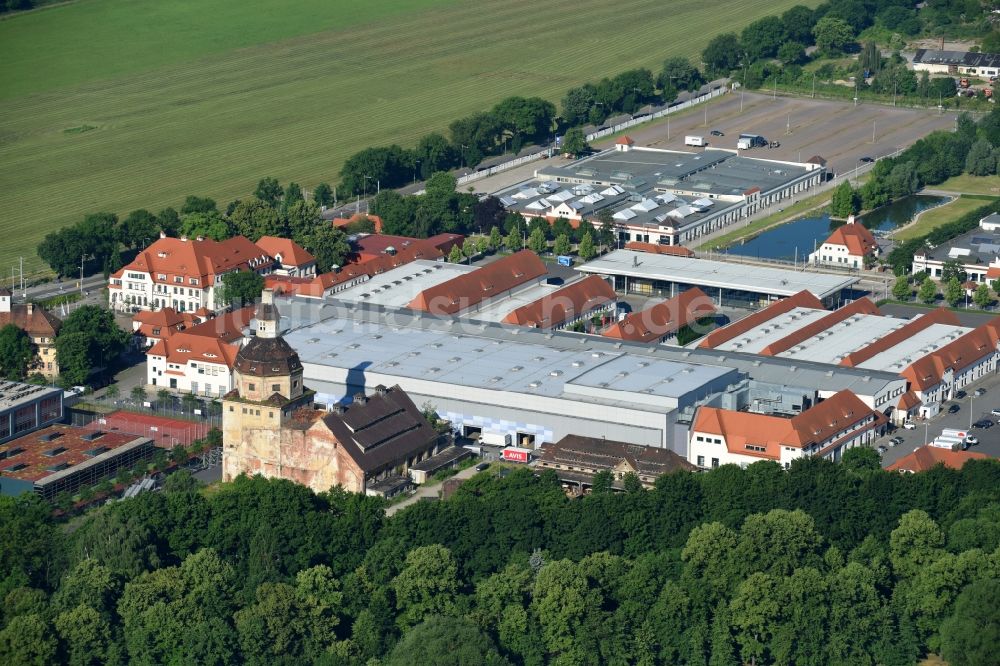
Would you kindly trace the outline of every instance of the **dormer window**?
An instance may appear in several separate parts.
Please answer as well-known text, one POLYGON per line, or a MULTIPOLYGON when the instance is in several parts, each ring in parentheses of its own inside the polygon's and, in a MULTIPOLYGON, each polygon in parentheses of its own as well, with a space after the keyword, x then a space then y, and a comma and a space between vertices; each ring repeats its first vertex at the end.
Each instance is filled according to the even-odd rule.
POLYGON ((189 282, 190 282, 191 285, 197 285, 199 284, 199 280, 196 278, 190 278, 189 282))
POLYGON ((183 284, 183 277, 179 276, 175 276, 174 278, 174 282, 176 283, 183 284))
POLYGON ((166 274, 158 274, 157 277, 160 280, 166 280, 167 278, 166 274))

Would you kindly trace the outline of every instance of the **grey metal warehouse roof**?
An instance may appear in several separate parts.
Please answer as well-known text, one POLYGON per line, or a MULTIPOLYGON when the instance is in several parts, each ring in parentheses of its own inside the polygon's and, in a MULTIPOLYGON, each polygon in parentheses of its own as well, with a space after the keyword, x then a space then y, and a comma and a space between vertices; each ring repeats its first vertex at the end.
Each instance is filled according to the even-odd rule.
MULTIPOLYGON (((436 318, 412 311, 363 306, 351 308, 332 303, 318 303, 313 299, 295 299, 280 309, 288 313, 294 330, 285 337, 299 353, 302 362, 352 367, 396 361, 401 365, 382 367, 408 376, 422 369, 441 368, 434 376, 418 375, 423 379, 473 381, 477 378, 498 379, 488 386, 525 386, 534 391, 555 391, 555 378, 581 387, 594 382, 600 372, 583 379, 583 370, 599 366, 618 369, 611 361, 625 352, 636 365, 656 359, 694 366, 705 365, 711 370, 735 369, 761 382, 834 391, 851 390, 860 396, 875 394, 890 384, 902 381, 898 373, 823 364, 805 360, 760 356, 739 352, 634 344, 601 337, 561 332, 547 332, 458 319, 436 318), (468 361, 449 362, 449 358, 469 356, 467 349, 502 352, 497 360, 488 361, 489 369, 471 367, 468 361), (429 345, 438 360, 432 362, 414 361, 424 355, 408 356, 418 343, 429 345), (532 368, 521 358, 526 359, 539 369, 521 370, 506 378, 501 371, 519 365, 532 368), (610 357, 600 364, 591 355, 603 351, 610 357), (344 350, 347 355, 324 359, 324 353, 344 350), (347 334, 352 338, 346 345, 337 341, 347 334), (580 369, 572 368, 574 359, 585 363, 580 369), (549 372, 563 370, 562 377, 552 377, 549 372), (540 380, 540 386, 531 389, 530 382, 540 380), (381 332, 367 326, 373 322, 381 332)), ((672 389, 660 388, 678 393, 690 387, 684 379, 672 389)), ((665 365, 650 370, 666 378, 665 365)), ((618 387, 639 381, 622 377, 618 387)), ((705 376, 694 373, 691 383, 705 376)))
POLYGON ((707 149, 702 152, 667 151, 658 149, 645 149, 637 147, 625 152, 610 150, 565 166, 548 166, 536 171, 536 177, 544 179, 567 179, 619 184, 639 191, 679 189, 697 191, 727 196, 738 196, 755 186, 765 192, 783 185, 809 172, 809 168, 800 164, 740 156, 729 150, 707 149))
POLYGON ((805 289, 822 299, 858 282, 858 277, 755 266, 750 271, 746 265, 734 263, 639 252, 628 250, 616 250, 602 257, 577 267, 577 271, 606 275, 617 275, 708 287, 729 289, 780 296, 790 296, 805 289))

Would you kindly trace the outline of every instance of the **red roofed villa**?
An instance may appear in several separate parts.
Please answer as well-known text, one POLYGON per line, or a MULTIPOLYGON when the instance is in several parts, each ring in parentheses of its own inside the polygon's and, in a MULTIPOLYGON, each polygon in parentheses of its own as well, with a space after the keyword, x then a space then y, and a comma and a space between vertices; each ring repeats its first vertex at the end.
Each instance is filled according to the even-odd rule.
POLYGON ((531 250, 522 250, 468 273, 459 276, 423 291, 408 304, 409 308, 439 315, 453 315, 474 306, 507 293, 514 288, 540 278, 547 274, 547 269, 539 257, 531 250))
POLYGON ((954 451, 950 449, 928 445, 917 448, 914 452, 902 457, 890 465, 886 469, 892 471, 898 471, 902 473, 913 473, 927 471, 939 464, 951 469, 961 469, 969 460, 988 459, 987 455, 978 452, 962 451, 954 451))
POLYGON ((863 268, 867 259, 878 256, 880 250, 874 235, 851 215, 848 219, 847 223, 837 228, 824 242, 819 249, 809 255, 809 262, 815 265, 828 265, 855 268, 863 268))

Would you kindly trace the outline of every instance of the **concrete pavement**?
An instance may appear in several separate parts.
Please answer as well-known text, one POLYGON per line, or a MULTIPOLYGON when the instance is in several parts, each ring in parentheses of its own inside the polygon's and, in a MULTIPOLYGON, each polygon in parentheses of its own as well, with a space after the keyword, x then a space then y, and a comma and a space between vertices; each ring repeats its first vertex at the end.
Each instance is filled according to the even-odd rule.
MULTIPOLYGON (((959 412, 952 414, 947 413, 947 405, 944 412, 931 419, 916 422, 917 426, 915 430, 898 429, 889 435, 874 442, 874 446, 883 445, 888 446, 888 439, 899 435, 905 439, 903 443, 888 450, 881 460, 884 468, 939 436, 944 428, 951 428, 965 430, 969 429, 970 423, 986 418, 995 423, 999 419, 990 415, 992 409, 1000 407, 1000 374, 994 374, 965 388, 968 396, 948 404, 959 404, 959 412), (983 396, 977 398, 973 396, 974 389, 983 387, 988 392, 983 396)), ((1000 424, 986 429, 974 429, 970 431, 980 440, 979 444, 971 446, 969 450, 1000 458, 1000 424)))
MULTIPOLYGON (((390 517, 397 512, 418 502, 425 499, 439 499, 443 483, 435 483, 431 485, 424 484, 418 487, 417 491, 413 493, 410 497, 396 504, 389 506, 386 510, 386 516, 390 517)), ((477 474, 475 466, 471 466, 458 472, 452 479, 467 479, 477 474)))

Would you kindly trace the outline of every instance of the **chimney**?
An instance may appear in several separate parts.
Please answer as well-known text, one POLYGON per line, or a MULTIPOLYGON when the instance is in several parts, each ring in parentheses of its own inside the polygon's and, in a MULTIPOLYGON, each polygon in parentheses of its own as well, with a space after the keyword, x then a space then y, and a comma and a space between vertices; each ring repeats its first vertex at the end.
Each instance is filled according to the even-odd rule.
POLYGON ((374 390, 375 395, 384 396, 387 394, 387 389, 384 385, 380 385, 376 386, 374 390))
POLYGON ((196 237, 196 240, 200 242, 204 240, 204 237, 200 235, 196 237))
POLYGON ((163 239, 167 237, 166 233, 165 232, 161 230, 159 234, 160 239, 163 239))
POLYGON ((27 318, 31 318, 33 314, 33 304, 32 302, 28 302, 26 308, 27 306, 27 318))
POLYGON ((363 392, 359 392, 353 395, 353 403, 357 405, 363 405, 367 402, 367 398, 363 392))
POLYGON ((188 239, 185 234, 180 237, 181 242, 187 242, 188 239))
POLYGON ((274 304, 274 293, 273 289, 269 288, 262 289, 261 300, 261 304, 274 304))
POLYGON ((847 224, 854 224, 856 220, 854 214, 850 214, 847 219, 847 224))
POLYGON ((338 403, 334 403, 336 404, 331 405, 329 409, 330 412, 337 415, 343 415, 345 411, 344 406, 338 403))

